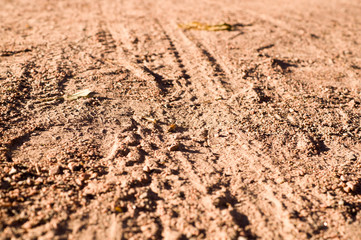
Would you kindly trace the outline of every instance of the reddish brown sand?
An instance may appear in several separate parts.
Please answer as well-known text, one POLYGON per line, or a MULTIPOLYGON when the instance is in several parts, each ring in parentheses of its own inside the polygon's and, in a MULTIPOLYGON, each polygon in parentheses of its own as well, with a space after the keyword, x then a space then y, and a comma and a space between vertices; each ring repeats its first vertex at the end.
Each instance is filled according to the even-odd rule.
POLYGON ((0 0, 0 239, 306 239, 361 239, 361 2, 357 0, 227 0, 180 1, 150 0, 62 0, 56 1, 0 0), (201 31, 180 29, 177 24, 193 21, 213 24, 228 23, 233 25, 233 31, 201 31), (95 95, 70 101, 62 97, 86 89, 94 91, 95 95))

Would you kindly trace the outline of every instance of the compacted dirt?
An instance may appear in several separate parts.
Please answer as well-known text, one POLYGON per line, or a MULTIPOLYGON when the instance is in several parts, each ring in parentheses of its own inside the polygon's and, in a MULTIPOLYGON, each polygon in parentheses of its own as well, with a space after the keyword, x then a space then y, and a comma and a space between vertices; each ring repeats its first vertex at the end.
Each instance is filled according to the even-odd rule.
POLYGON ((105 0, 66 0, 54 1, 0 0, 0 239, 316 239, 361 239, 361 2, 357 0, 298 0, 294 1, 236 0, 221 1, 105 0), (210 25, 228 23, 231 31, 211 31, 183 28, 194 21, 210 25), (71 95, 83 90, 93 91, 84 98, 71 95))

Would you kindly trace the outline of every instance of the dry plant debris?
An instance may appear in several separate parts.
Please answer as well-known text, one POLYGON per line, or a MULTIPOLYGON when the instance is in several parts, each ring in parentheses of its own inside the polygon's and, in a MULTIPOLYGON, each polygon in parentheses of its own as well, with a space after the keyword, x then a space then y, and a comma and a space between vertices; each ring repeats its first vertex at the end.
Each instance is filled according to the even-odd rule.
POLYGON ((71 100, 75 100, 81 98, 88 98, 94 95, 96 93, 88 89, 83 89, 85 90, 82 90, 78 92, 71 95, 64 96, 64 99, 69 101, 71 100))
POLYGON ((220 24, 212 25, 207 24, 198 22, 195 22, 197 21, 186 24, 178 24, 178 28, 179 27, 186 30, 195 30, 214 31, 232 31, 234 28, 231 24, 225 23, 220 24))
POLYGON ((150 239, 239 239, 361 239, 361 103, 360 0, 335 1, 313 0, 278 1, 253 0, 249 1, 163 1, 65 0, 59 1, 37 0, 1 0, 0 18, 0 239, 150 239), (173 21, 186 22, 201 18, 204 23, 194 22, 177 26, 173 21), (222 18, 228 23, 214 25, 205 23, 221 23, 222 18), (102 97, 93 96, 93 90, 102 97))

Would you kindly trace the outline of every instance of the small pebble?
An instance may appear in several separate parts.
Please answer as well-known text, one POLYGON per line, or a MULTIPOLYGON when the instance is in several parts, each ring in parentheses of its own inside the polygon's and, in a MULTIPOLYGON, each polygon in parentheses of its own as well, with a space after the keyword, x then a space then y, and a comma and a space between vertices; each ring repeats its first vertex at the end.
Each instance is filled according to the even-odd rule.
POLYGON ((239 240, 247 240, 247 238, 242 236, 240 236, 236 239, 239 240))
POLYGON ((142 193, 139 197, 139 199, 144 199, 148 197, 148 193, 146 192, 142 193))
POLYGON ((145 183, 149 182, 150 178, 145 174, 143 174, 136 179, 141 183, 145 183))
POLYGON ((281 184, 285 182, 285 179, 282 177, 277 177, 276 179, 275 177, 275 181, 277 184, 281 184))
POLYGON ((79 178, 77 179, 75 179, 75 183, 79 186, 82 186, 83 185, 83 181, 79 178))
POLYGON ((28 178, 27 177, 26 183, 27 185, 32 186, 34 184, 32 179, 28 178))
POLYGON ((84 181, 88 180, 91 176, 91 175, 86 173, 82 173, 80 176, 81 180, 84 181))
POLYGON ((292 124, 296 124, 297 122, 296 118, 294 116, 290 115, 288 115, 287 118, 292 124))
POLYGON ((22 225, 22 228, 27 229, 28 229, 32 228, 33 224, 31 221, 28 221, 22 225))
POLYGON ((351 190, 350 187, 347 186, 343 188, 344 192, 348 193, 352 191, 351 190))
POLYGON ((127 136, 123 141, 123 143, 129 146, 135 146, 139 145, 139 141, 137 139, 135 135, 129 135, 131 136, 127 136))
POLYGON ((141 154, 139 151, 140 150, 132 150, 134 151, 129 151, 131 152, 127 155, 129 159, 130 160, 135 162, 139 162, 141 161, 143 156, 141 154))
POLYGON ((179 144, 181 143, 176 143, 172 145, 167 149, 170 151, 178 151, 179 150, 181 145, 179 144))
POLYGON ((68 165, 68 167, 72 172, 77 171, 79 171, 81 169, 81 165, 74 162, 70 162, 68 165))
POLYGON ((92 179, 98 177, 98 173, 94 172, 90 175, 91 180, 92 179))
POLYGON ((174 133, 173 138, 176 140, 182 139, 182 135, 179 133, 175 134, 174 133))
POLYGON ((151 169, 150 168, 148 165, 146 165, 143 167, 143 171, 147 173, 149 173, 151 169))
POLYGON ((357 156, 355 154, 351 153, 347 155, 347 159, 352 161, 356 161, 357 160, 357 156))
POLYGON ((351 191, 355 191, 356 189, 356 184, 355 184, 352 182, 347 182, 346 185, 346 187, 349 187, 351 191))
POLYGON ((9 172, 9 175, 12 175, 17 173, 17 170, 13 167, 12 167, 9 172))
POLYGON ((43 178, 39 177, 35 180, 35 185, 39 185, 43 183, 44 179, 43 181, 43 178))
POLYGON ((61 169, 59 165, 55 165, 57 166, 52 167, 49 172, 49 175, 56 175, 60 173, 61 171, 61 169))
POLYGON ((208 136, 208 130, 204 129, 203 129, 199 135, 200 137, 207 138, 208 136))

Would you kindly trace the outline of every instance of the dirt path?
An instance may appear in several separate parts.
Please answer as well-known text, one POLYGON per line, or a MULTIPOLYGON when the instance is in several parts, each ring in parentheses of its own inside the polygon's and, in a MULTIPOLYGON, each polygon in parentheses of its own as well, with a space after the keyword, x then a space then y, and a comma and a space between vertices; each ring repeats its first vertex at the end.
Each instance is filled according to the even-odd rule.
POLYGON ((361 5, 358 0, 342 1, 239 1, 131 1, 17 1, 2 0, 0 11, 0 239, 283 239, 358 239, 361 234, 361 58, 360 45, 361 5), (195 21, 212 24, 230 23, 233 31, 202 31, 181 29, 177 25, 195 21), (89 97, 70 100, 66 97, 85 89, 94 92, 89 97))

